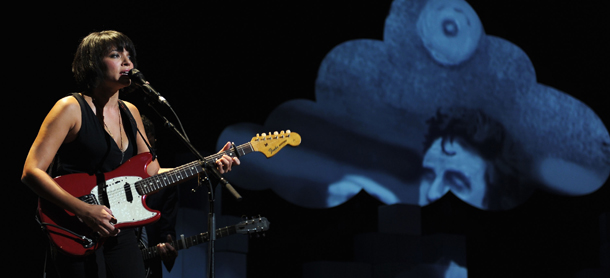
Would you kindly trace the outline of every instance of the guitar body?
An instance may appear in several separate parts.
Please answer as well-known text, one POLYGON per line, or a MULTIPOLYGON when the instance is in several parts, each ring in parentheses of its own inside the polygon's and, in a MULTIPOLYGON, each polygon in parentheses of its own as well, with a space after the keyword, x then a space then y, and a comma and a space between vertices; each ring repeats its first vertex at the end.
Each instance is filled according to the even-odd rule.
MULTIPOLYGON (((152 154, 144 153, 133 157, 117 169, 99 176, 80 173, 57 177, 55 180, 61 187, 74 196, 88 203, 104 205, 110 209, 117 220, 115 227, 120 229, 143 226, 156 221, 160 218, 160 212, 149 209, 145 202, 145 195, 140 195, 134 186, 136 182, 149 177, 146 170, 148 165, 152 160, 152 154)), ((39 216, 42 223, 52 225, 45 225, 50 240, 63 252, 69 255, 79 256, 88 255, 103 245, 103 240, 73 214, 43 199, 39 199, 38 210, 39 216)))

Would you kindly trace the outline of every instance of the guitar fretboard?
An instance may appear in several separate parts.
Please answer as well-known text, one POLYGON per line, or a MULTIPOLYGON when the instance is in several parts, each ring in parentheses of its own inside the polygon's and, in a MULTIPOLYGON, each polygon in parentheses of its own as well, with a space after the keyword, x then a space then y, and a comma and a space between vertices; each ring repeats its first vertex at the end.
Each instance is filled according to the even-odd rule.
MULTIPOLYGON (((201 161, 197 160, 181 166, 167 172, 144 179, 137 182, 135 186, 140 195, 146 195, 157 191, 165 187, 179 183, 187 180, 198 175, 205 170, 201 167, 204 163, 201 161)), ((214 154, 206 157, 204 159, 206 163, 213 163, 225 154, 233 157, 245 155, 253 151, 251 143, 246 143, 223 152, 214 154)))
MULTIPOLYGON (((172 243, 170 243, 176 250, 187 249, 193 246, 204 243, 209 241, 208 231, 207 232, 192 236, 183 239, 177 240, 172 243)), ((236 226, 227 226, 227 227, 216 229, 216 237, 221 237, 230 235, 235 234, 237 230, 236 226)), ((156 246, 142 249, 142 254, 145 260, 153 258, 159 255, 156 246)))

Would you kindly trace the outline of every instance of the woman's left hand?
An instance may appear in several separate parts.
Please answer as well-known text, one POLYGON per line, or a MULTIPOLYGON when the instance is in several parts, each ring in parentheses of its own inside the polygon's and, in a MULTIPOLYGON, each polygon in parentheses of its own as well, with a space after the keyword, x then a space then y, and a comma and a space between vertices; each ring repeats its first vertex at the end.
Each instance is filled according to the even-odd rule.
MULTIPOLYGON (((240 165, 240 160, 236 157, 232 157, 227 155, 223 155, 220 159, 216 160, 216 163, 218 167, 220 174, 223 174, 228 172, 231 171, 233 165, 240 165)), ((224 146, 219 152, 219 153, 228 150, 232 147, 232 143, 231 142, 227 142, 224 146)))

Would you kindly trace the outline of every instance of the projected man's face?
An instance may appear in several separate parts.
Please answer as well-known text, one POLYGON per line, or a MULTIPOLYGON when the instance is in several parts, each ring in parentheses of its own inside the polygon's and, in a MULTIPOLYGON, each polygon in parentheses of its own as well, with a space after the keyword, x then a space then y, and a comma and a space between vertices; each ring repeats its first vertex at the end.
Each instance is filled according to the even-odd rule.
POLYGON ((424 172, 420 186, 420 205, 426 205, 438 199, 450 190, 458 197, 471 205, 484 209, 483 202, 486 190, 485 173, 487 169, 486 163, 475 150, 457 138, 452 141, 448 139, 444 141, 440 138, 434 141, 424 156, 423 163, 424 172))

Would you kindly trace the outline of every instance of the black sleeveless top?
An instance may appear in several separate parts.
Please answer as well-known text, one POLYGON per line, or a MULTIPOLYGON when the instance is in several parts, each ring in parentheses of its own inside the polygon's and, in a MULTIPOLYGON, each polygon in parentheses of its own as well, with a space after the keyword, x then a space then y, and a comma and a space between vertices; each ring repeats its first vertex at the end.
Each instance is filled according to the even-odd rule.
POLYGON ((122 123, 129 142, 128 147, 123 154, 113 138, 110 136, 89 105, 80 94, 74 92, 73 96, 78 100, 81 108, 82 122, 76 140, 62 145, 58 151, 56 174, 61 175, 76 173, 85 173, 92 174, 109 172, 115 169, 132 157, 137 154, 136 139, 137 127, 133 127, 134 123, 132 114, 121 101, 119 106, 121 113, 122 123))

